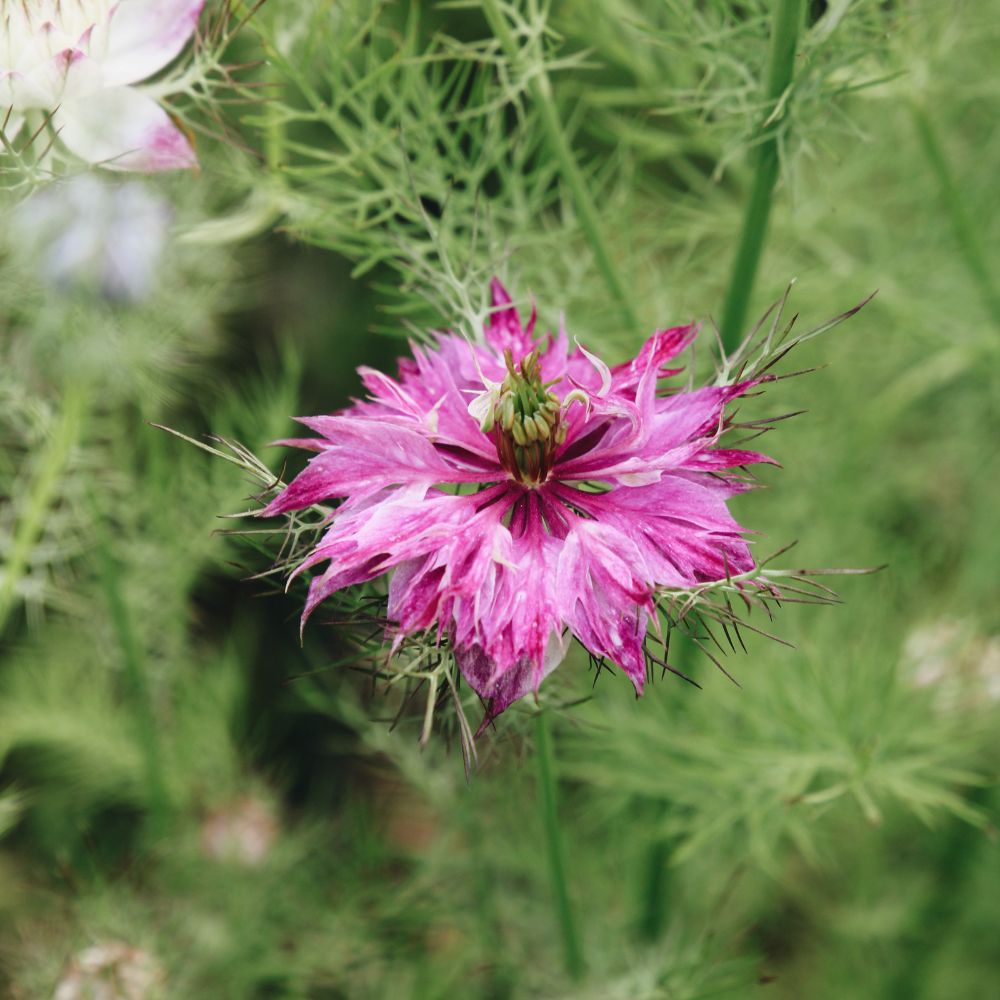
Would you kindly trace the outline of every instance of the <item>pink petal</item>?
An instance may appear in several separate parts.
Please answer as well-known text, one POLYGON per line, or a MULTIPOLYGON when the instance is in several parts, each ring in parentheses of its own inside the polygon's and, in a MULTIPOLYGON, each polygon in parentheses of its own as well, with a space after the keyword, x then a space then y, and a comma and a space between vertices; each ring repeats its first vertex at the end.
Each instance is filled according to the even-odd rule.
POLYGON ((319 452, 285 490, 261 512, 266 517, 305 507, 337 497, 370 495, 391 486, 422 484, 425 488, 437 482, 461 483, 483 481, 484 473, 459 467, 445 459, 423 433, 375 418, 340 416, 300 418, 300 422, 323 434, 328 439, 318 443, 319 452))
POLYGON ((683 467, 690 469, 697 469, 703 471, 713 471, 759 463, 777 465, 776 460, 762 453, 747 450, 714 448, 701 452, 683 467))
POLYGON ((541 683, 561 662, 565 656, 565 646, 558 635, 554 633, 550 645, 541 661, 537 662, 529 657, 522 657, 504 670, 498 671, 496 662, 478 645, 467 648, 456 649, 455 657, 463 676, 485 703, 486 711, 476 735, 480 735, 494 719, 520 698, 537 691, 541 683))
POLYGON ((523 328, 517 311, 509 294, 500 281, 494 277, 491 283, 491 293, 493 309, 487 321, 485 332, 487 342, 494 348, 500 357, 507 348, 511 350, 515 361, 519 361, 534 348, 533 331, 536 319, 534 307, 526 330, 523 328))
POLYGON ((609 525, 593 521, 577 520, 567 537, 559 559, 557 582, 561 615, 581 643, 596 656, 606 656, 621 667, 633 683, 637 692, 641 693, 645 676, 645 658, 643 652, 651 590, 643 575, 643 557, 631 538, 609 525))
POLYGON ((441 446, 454 452, 455 461, 473 467, 500 470, 495 447, 468 412, 468 405, 484 388, 479 372, 498 380, 503 378, 504 366, 489 350, 475 347, 462 338, 451 334, 441 334, 437 350, 429 350, 413 344, 413 359, 400 363, 400 379, 395 380, 366 368, 360 369, 364 383, 371 395, 370 399, 355 403, 349 412, 374 419, 387 420, 419 430, 441 446))
POLYGON ((646 341, 639 353, 632 361, 619 365, 612 369, 613 387, 616 392, 624 392, 635 388, 648 366, 652 366, 659 377, 676 373, 681 369, 663 370, 663 365, 689 346, 698 334, 698 328, 694 324, 658 331, 646 341))
POLYGON ((645 579, 655 586, 682 588, 748 571, 754 564, 741 527, 728 510, 726 500, 746 487, 707 476, 692 474, 669 474, 655 484, 635 488, 621 487, 602 494, 585 493, 565 485, 557 486, 553 492, 603 525, 611 526, 629 538, 637 549, 645 579))
POLYGON ((107 51, 102 63, 106 86, 117 86, 134 83, 148 78, 171 62, 181 51, 195 30, 205 0, 122 0, 114 10, 108 32, 107 51))
POLYGON ((100 91, 85 98, 73 98, 64 101, 54 114, 54 121, 62 141, 74 154, 86 162, 114 169, 150 172, 197 167, 196 157, 186 137, 172 122, 167 114, 148 96, 130 88, 118 87, 100 91))
MULTIPOLYGON (((483 532, 486 520, 476 517, 480 496, 459 497, 415 487, 385 493, 365 506, 336 514, 321 541, 295 572, 300 573, 322 562, 329 562, 326 570, 311 581, 309 596, 303 614, 303 623, 320 602, 346 586, 372 579, 406 563, 439 551, 465 533, 476 539, 483 532)), ((393 597, 394 607, 398 609, 399 593, 393 597)))
MULTIPOLYGON (((751 381, 720 387, 708 387, 691 392, 681 392, 662 398, 653 397, 652 390, 655 385, 655 370, 649 366, 636 391, 636 402, 630 410, 622 409, 623 419, 612 421, 607 430, 593 447, 583 451, 575 442, 592 432, 585 426, 575 429, 557 460, 555 474, 564 479, 599 479, 610 480, 639 473, 663 472, 675 469, 700 468, 707 471, 722 467, 702 455, 709 455, 722 430, 724 410, 728 403, 759 383, 751 381)), ((747 452, 740 454, 741 460, 729 464, 742 464, 746 461, 772 461, 765 456, 747 452)), ((616 399, 620 407, 629 407, 628 400, 613 396, 608 407, 612 417, 616 399)))
POLYGON ((476 641, 479 627, 478 594, 495 563, 511 566, 513 557, 513 543, 509 530, 500 522, 509 505, 501 500, 506 486, 491 491, 501 502, 482 506, 485 501, 469 499, 461 527, 451 531, 447 539, 426 557, 401 565, 392 578, 389 590, 389 616, 404 634, 427 627, 436 617, 442 626, 447 624, 450 637, 464 636, 467 641, 476 641))
POLYGON ((486 703, 484 725, 529 691, 534 691, 562 659, 565 652, 555 575, 563 542, 546 532, 541 518, 544 501, 535 490, 521 494, 512 513, 508 546, 499 553, 495 544, 485 574, 475 580, 470 596, 451 609, 449 630, 464 677, 486 703))

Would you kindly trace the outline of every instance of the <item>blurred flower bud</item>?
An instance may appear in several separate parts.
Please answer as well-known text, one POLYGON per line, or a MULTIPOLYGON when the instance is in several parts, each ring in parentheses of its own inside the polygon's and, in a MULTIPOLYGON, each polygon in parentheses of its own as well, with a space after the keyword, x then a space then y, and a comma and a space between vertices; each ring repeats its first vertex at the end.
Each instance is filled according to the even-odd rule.
POLYGON ((158 963, 148 952, 121 942, 106 942, 83 950, 71 960, 54 993, 54 1000, 149 1000, 158 995, 164 981, 164 975, 158 963))
POLYGON ((171 211, 167 201, 140 182, 112 183, 90 175, 82 175, 44 189, 17 206, 11 217, 14 242, 31 258, 41 278, 51 285, 66 289, 85 289, 114 301, 136 302, 147 298, 154 289, 158 266, 166 244, 171 211))
POLYGON ((260 799, 251 796, 247 796, 230 806, 213 811, 204 821, 201 831, 201 843, 203 854, 214 860, 254 867, 266 861, 279 831, 279 825, 272 809, 260 799))

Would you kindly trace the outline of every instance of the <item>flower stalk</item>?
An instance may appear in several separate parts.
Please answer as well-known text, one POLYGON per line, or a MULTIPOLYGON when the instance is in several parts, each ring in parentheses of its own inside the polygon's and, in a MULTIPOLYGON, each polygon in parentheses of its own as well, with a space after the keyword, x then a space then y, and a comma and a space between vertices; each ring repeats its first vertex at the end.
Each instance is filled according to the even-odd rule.
POLYGON ((79 435, 80 427, 86 407, 84 389, 72 380, 68 385, 63 401, 63 409, 44 448, 38 456, 38 462, 33 475, 23 494, 24 502, 21 515, 15 522, 12 541, 6 561, 0 567, 0 633, 1 635, 17 602, 18 587, 28 569, 32 553, 42 534, 51 508, 57 498, 59 486, 79 435))
MULTIPOLYGON (((627 328, 638 335, 640 324, 624 284, 615 266, 603 235, 595 204, 565 133, 555 104, 551 83, 544 68, 540 66, 527 80, 527 88, 532 101, 539 110, 543 127, 552 153, 558 163, 560 174, 567 186, 581 225, 603 279, 616 303, 627 328)), ((516 65, 520 65, 522 56, 516 39, 496 0, 483 0, 483 10, 490 27, 508 58, 516 65)))
POLYGON ((961 189, 954 176, 938 132, 926 109, 916 101, 911 101, 910 109, 922 150, 940 186, 942 198, 963 260, 972 279, 978 288, 988 314, 995 325, 1000 328, 1000 293, 994 281, 977 229, 973 222, 961 189))
POLYGON ((569 897, 566 875, 562 834, 558 818, 557 793, 553 751, 547 712, 542 711, 536 714, 536 759, 538 771, 540 802, 554 902, 563 940, 564 963, 567 973, 575 980, 581 979, 585 971, 583 956, 569 897))
POLYGON ((640 887, 640 900, 637 929, 642 939, 651 943, 659 938, 665 926, 669 893, 669 879, 668 868, 672 853, 673 844, 663 836, 657 836, 649 845, 645 861, 645 878, 640 887))
POLYGON ((104 525, 103 515, 95 498, 91 503, 98 536, 98 550, 100 580, 121 654, 126 680, 137 714, 137 735, 142 755, 149 798, 149 827, 154 836, 163 832, 170 813, 170 799, 164 767, 155 709, 144 660, 121 587, 120 570, 114 557, 111 540, 104 525))
POLYGON ((778 136, 783 114, 780 101, 793 81, 795 56, 802 17, 802 0, 777 0, 774 14, 770 60, 765 97, 767 114, 758 133, 753 178, 723 311, 720 332, 723 347, 728 352, 734 350, 742 340, 744 326, 757 271, 764 247, 773 198, 773 191, 779 172, 779 157, 778 136))

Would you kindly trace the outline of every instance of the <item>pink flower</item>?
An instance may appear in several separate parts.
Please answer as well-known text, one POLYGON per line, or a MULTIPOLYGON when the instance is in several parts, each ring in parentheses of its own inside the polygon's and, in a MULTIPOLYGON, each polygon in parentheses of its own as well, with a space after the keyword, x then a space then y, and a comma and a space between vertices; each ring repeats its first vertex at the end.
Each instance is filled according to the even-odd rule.
POLYGON ((450 642, 463 676, 486 703, 487 721, 540 684, 563 657, 570 632, 593 654, 618 664, 641 694, 646 666, 643 646, 657 588, 686 588, 751 570, 755 563, 725 500, 750 484, 725 470, 770 459, 758 453, 718 447, 726 404, 760 380, 669 393, 658 391, 659 380, 680 371, 664 367, 694 340, 696 329, 690 325, 655 332, 633 361, 611 368, 579 346, 570 349, 565 332, 534 339, 535 312, 524 328, 505 289, 493 281, 493 311, 480 346, 451 334, 439 334, 436 351, 414 347, 414 360, 401 360, 398 380, 366 368, 359 370, 370 397, 335 415, 300 418, 321 437, 283 442, 318 452, 306 468, 262 513, 270 516, 343 497, 322 538, 295 572, 326 564, 311 581, 302 621, 333 592, 390 572, 388 614, 398 637, 432 629, 450 642))
POLYGON ((61 143, 83 161, 121 170, 158 171, 197 165, 190 143, 152 96, 133 85, 155 74, 178 56, 194 32, 204 0, 6 0, 0 0, 0 122, 9 142, 32 117, 39 123, 50 113, 61 143))

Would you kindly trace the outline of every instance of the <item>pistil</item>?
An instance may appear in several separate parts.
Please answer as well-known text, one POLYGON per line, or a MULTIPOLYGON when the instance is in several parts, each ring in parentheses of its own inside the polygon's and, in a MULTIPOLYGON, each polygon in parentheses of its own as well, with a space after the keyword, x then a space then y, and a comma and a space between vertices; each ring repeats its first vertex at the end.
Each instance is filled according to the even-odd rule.
POLYGON ((492 430, 501 462, 514 478, 529 485, 536 485, 544 481, 551 467, 556 448, 566 440, 566 425, 562 422, 563 402, 548 388, 555 382, 543 383, 537 350, 530 353, 516 366, 509 348, 505 353, 507 372, 491 412, 483 429, 488 432, 492 430))

